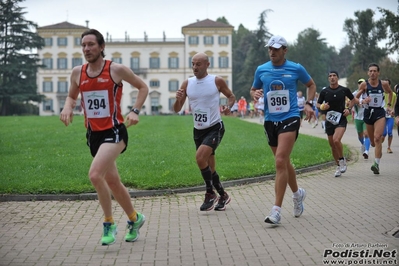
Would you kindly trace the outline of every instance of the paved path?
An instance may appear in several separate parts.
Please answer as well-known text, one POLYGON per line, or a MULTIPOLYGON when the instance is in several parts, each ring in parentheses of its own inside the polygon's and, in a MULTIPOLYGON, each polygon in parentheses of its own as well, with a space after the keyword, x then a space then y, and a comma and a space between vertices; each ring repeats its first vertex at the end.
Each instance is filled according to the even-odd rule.
MULTIPOLYGON (((120 225, 116 244, 104 247, 100 245, 102 212, 97 201, 54 201, 0 202, 0 265, 172 265, 251 265, 323 265, 323 253, 330 250, 337 256, 342 252, 369 250, 367 254, 380 250, 391 251, 399 250, 399 239, 391 235, 399 229, 399 168, 398 164, 399 140, 395 130, 393 145, 394 154, 386 154, 386 142, 381 165, 381 174, 376 176, 369 170, 374 156, 367 160, 358 157, 349 164, 347 172, 339 178, 333 178, 335 167, 298 175, 299 185, 307 190, 308 194, 305 203, 305 213, 299 218, 293 218, 291 194, 288 188, 283 206, 282 226, 272 227, 264 223, 264 218, 268 213, 274 200, 274 180, 227 188, 233 200, 225 212, 200 212, 199 207, 203 200, 203 192, 193 192, 167 196, 141 197, 133 200, 136 208, 146 214, 147 220, 141 231, 140 239, 134 243, 123 242, 126 218, 118 205, 114 204, 116 222, 120 225)), ((358 143, 353 125, 349 125, 342 142, 358 148, 358 143)), ((314 129, 305 123, 300 133, 326 138, 320 126, 314 129)), ((398 264, 397 254, 392 254, 395 260, 391 265, 398 264)), ((344 257, 344 262, 349 263, 349 259, 344 257)))

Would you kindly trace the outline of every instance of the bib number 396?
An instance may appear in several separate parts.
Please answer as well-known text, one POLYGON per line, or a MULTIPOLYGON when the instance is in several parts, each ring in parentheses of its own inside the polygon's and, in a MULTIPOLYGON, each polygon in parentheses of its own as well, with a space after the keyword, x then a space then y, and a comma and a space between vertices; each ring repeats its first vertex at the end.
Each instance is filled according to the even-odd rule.
POLYGON ((289 90, 276 90, 274 91, 269 91, 267 94, 267 101, 269 112, 270 113, 279 113, 288 112, 290 108, 289 94, 289 90))

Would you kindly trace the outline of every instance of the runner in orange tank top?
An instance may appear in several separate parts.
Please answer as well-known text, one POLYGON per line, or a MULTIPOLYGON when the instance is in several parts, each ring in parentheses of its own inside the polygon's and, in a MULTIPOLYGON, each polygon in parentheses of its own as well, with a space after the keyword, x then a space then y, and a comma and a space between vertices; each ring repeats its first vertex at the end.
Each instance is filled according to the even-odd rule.
POLYGON ((134 209, 127 189, 121 182, 116 164, 116 160, 120 153, 124 152, 128 144, 128 133, 126 128, 139 122, 139 114, 148 94, 148 87, 130 68, 104 59, 105 42, 102 34, 96 30, 91 29, 84 32, 81 37, 82 50, 88 63, 84 65, 73 68, 70 80, 70 89, 59 119, 67 126, 72 122, 74 109, 77 98, 80 92, 85 116, 85 125, 87 129, 87 144, 90 148, 93 159, 89 172, 89 178, 97 192, 98 199, 104 213, 103 233, 101 241, 102 245, 109 245, 115 243, 116 239, 117 228, 112 215, 112 201, 111 194, 123 209, 128 218, 127 225, 128 229, 125 238, 125 242, 135 242, 139 237, 139 230, 145 221, 145 216, 134 209), (131 112, 127 115, 125 125, 120 106, 123 79, 138 90, 137 99, 131 112))

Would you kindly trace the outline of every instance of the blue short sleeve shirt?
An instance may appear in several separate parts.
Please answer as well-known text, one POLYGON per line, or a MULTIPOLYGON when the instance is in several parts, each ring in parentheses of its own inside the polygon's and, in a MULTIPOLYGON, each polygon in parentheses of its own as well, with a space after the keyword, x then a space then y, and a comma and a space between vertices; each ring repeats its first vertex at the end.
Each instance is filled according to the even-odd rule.
POLYGON ((286 60, 284 64, 280 66, 274 66, 271 61, 269 61, 262 65, 258 66, 257 70, 256 70, 252 87, 258 89, 263 89, 264 95, 264 102, 265 120, 275 122, 282 121, 295 116, 299 117, 299 110, 297 100, 297 85, 298 81, 304 84, 308 83, 311 79, 311 78, 304 67, 298 63, 286 60))

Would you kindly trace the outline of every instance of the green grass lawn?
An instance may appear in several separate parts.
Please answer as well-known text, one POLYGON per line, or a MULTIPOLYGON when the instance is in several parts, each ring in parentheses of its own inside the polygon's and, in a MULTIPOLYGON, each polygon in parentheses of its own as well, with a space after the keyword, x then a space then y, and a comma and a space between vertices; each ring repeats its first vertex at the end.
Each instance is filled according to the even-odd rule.
MULTIPOLYGON (((67 194, 95 192, 87 176, 92 158, 86 144, 85 129, 82 116, 75 116, 72 125, 66 127, 60 122, 58 116, 47 117, 29 116, 15 116, 13 117, 0 117, 0 194, 67 194)), ((201 185, 203 181, 195 161, 195 146, 192 138, 193 124, 191 116, 140 116, 140 124, 128 128, 129 136, 128 149, 118 158, 117 163, 122 181, 127 187, 146 190, 153 189, 171 189, 201 185)), ((232 117, 223 117, 226 129, 224 138, 216 153, 217 170, 223 181, 275 174, 274 159, 265 137, 262 125, 248 122, 232 117)), ((296 169, 331 161, 333 160, 327 140, 300 134, 294 148, 291 160, 296 169)))

